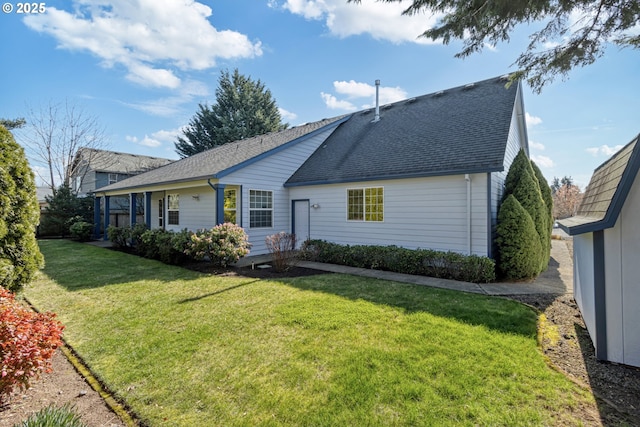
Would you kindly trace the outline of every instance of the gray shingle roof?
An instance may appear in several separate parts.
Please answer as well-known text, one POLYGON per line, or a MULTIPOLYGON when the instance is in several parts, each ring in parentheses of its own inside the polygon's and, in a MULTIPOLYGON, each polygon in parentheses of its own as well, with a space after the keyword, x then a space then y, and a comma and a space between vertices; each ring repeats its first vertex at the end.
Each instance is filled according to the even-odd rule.
POLYGON ((110 151, 83 147, 77 152, 76 161, 81 160, 89 162, 91 169, 99 172, 112 173, 136 174, 171 163, 174 160, 163 158, 110 151))
POLYGON ((576 216, 558 221, 568 234, 575 235, 613 227, 616 221, 639 169, 640 165, 640 134, 629 143, 596 169, 585 191, 582 202, 576 216))
POLYGON ((299 139, 332 124, 336 124, 345 119, 345 116, 339 116, 290 128, 282 131, 254 137, 226 144, 174 162, 163 167, 135 176, 105 187, 100 188, 99 192, 136 188, 151 185, 173 183, 220 177, 224 174, 258 159, 299 139))
POLYGON ((519 84, 514 84, 505 89, 506 79, 494 78, 410 99, 380 107, 380 120, 373 123, 375 112, 370 110, 355 113, 349 120, 341 125, 328 139, 298 170, 287 182, 287 186, 305 185, 378 179, 498 171, 503 170, 506 145, 519 84))

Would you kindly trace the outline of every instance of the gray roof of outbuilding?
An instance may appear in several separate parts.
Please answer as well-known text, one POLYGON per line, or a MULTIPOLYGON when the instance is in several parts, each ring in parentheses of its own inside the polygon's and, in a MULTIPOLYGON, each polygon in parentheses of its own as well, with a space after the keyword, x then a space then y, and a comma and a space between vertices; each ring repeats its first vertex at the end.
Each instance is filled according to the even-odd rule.
POLYGON ((640 167, 640 134, 595 170, 583 196, 583 199, 576 216, 560 220, 559 223, 564 230, 571 235, 581 234, 613 227, 615 224, 640 167))
POLYGON ((311 157, 287 181, 286 186, 308 185, 367 180, 499 171, 504 170, 504 157, 519 84, 514 84, 506 88, 507 80, 499 77, 390 104, 380 107, 380 121, 372 122, 376 112, 372 109, 355 113, 347 122, 343 123, 311 157))
POLYGON ((286 129, 281 131, 253 137, 222 145, 177 161, 154 170, 128 178, 119 182, 100 188, 98 193, 120 190, 131 189, 152 185, 185 182, 213 178, 220 178, 226 174, 238 169, 299 141, 331 125, 335 126, 347 117, 339 116, 286 129))

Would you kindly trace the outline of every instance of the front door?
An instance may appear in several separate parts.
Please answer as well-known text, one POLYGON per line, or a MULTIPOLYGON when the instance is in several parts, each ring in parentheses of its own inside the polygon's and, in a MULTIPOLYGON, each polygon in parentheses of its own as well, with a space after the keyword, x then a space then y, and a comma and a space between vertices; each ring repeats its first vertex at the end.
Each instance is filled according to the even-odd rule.
POLYGON ((304 242, 310 238, 310 206, 308 198, 303 200, 292 200, 292 231, 296 237, 296 249, 299 249, 304 242))

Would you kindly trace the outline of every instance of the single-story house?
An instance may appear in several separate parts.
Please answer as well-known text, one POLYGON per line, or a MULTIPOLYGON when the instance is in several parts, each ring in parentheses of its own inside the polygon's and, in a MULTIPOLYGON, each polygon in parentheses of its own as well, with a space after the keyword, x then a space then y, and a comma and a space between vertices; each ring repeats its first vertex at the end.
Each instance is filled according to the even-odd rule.
POLYGON ((574 297, 582 313, 587 329, 594 344, 597 359, 640 367, 640 309, 640 264, 638 256, 640 248, 640 182, 638 175, 640 165, 640 134, 595 170, 576 216, 558 221, 560 226, 574 238, 574 297))
POLYGON ((431 249, 492 256, 497 214, 506 174, 520 148, 529 153, 521 85, 517 83, 507 86, 507 77, 498 77, 284 130, 223 145, 100 189, 95 195, 105 199, 108 212, 110 197, 128 194, 134 201, 137 194, 144 194, 145 223, 152 228, 160 227, 171 230, 210 228, 221 222, 229 221, 242 225, 252 244, 252 255, 268 253, 264 238, 281 231, 294 232, 299 242, 312 238, 347 244, 376 244, 431 249))

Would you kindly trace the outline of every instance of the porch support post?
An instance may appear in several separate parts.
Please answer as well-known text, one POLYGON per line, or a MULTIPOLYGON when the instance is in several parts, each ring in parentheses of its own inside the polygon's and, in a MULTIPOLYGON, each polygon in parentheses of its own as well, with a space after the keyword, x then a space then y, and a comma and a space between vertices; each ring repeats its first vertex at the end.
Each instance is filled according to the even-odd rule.
POLYGON ((130 224, 132 228, 136 223, 136 214, 137 208, 136 204, 137 200, 137 193, 130 193, 130 213, 130 224))
POLYGON ((212 185, 216 193, 216 225, 224 223, 224 192, 226 185, 217 183, 212 185))
POLYGON ((100 209, 101 201, 101 197, 95 195, 94 202, 94 238, 97 238, 96 239, 100 237, 100 231, 101 215, 100 209))
POLYGON ((151 227, 151 202, 152 192, 145 192, 145 204, 144 208, 145 216, 145 223, 148 229, 152 228, 151 227))
POLYGON ((104 219, 104 234, 103 238, 105 241, 108 240, 108 235, 107 230, 110 224, 110 196, 105 196, 105 200, 104 219))

